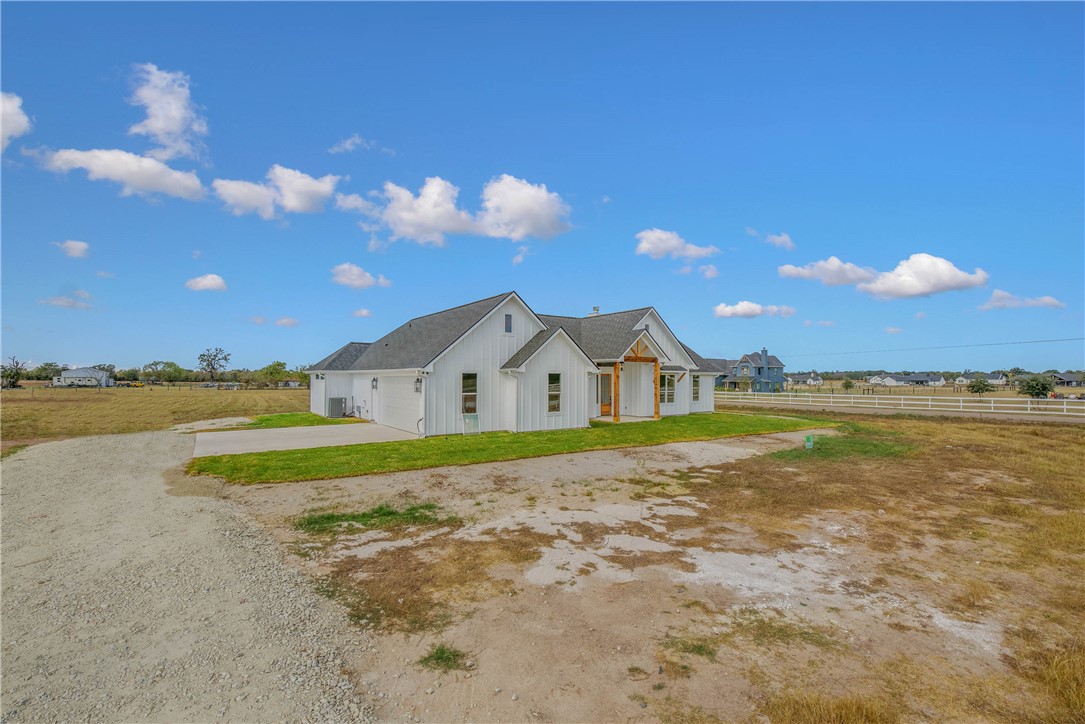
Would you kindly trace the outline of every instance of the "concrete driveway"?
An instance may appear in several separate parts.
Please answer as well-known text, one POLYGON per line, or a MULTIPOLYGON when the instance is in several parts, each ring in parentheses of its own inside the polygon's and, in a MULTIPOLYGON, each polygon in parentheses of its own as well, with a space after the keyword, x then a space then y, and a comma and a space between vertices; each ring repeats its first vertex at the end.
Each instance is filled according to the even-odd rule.
POLYGON ((372 423, 334 425, 256 430, 197 432, 193 457, 266 451, 311 448, 417 439, 417 435, 372 423))

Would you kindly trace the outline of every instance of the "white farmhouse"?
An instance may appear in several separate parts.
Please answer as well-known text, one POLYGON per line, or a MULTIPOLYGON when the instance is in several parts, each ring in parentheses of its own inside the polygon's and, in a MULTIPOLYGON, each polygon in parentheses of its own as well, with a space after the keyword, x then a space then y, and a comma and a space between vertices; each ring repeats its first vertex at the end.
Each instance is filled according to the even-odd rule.
POLYGON ((93 368, 82 367, 63 371, 60 376, 53 377, 53 387, 112 387, 115 383, 109 372, 93 368))
POLYGON ((653 307, 576 318, 535 314, 516 292, 510 292, 411 320, 374 342, 347 344, 308 370, 311 376, 311 412, 330 417, 352 415, 423 436, 454 434, 475 431, 527 431, 587 427, 591 418, 650 418, 713 411, 713 378, 721 371, 684 345, 674 335, 653 307))

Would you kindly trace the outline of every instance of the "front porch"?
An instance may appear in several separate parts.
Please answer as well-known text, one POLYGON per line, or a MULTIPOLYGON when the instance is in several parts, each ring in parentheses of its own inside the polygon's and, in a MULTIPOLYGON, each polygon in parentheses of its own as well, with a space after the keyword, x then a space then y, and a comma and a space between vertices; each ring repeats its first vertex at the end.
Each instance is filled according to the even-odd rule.
POLYGON ((626 350, 621 360, 606 365, 600 364, 600 373, 597 380, 598 415, 592 419, 607 420, 614 423, 660 419, 660 357, 666 356, 646 331, 626 350))

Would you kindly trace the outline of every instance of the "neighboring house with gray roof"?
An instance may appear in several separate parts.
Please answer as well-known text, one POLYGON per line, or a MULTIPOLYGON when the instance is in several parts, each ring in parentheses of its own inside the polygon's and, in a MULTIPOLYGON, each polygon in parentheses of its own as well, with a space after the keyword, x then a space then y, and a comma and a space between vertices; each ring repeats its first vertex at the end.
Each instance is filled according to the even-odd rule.
POLYGON ((787 381, 783 374, 784 364, 776 355, 769 355, 764 347, 760 353, 755 352, 747 354, 736 360, 718 359, 707 360, 718 369, 715 385, 720 388, 732 390, 745 390, 755 392, 778 392, 783 390, 787 381))
POLYGON ((977 379, 982 379, 995 386, 1006 386, 1009 382, 1007 376, 1001 373, 988 373, 975 372, 963 374, 954 380, 954 384, 959 385, 966 385, 977 379))
POLYGON ((53 387, 113 387, 115 383, 112 375, 108 372, 94 368, 86 367, 74 368, 76 369, 63 370, 60 375, 53 378, 53 387))
POLYGON ((591 417, 655 417, 713 411, 712 378, 719 370, 680 342, 653 307, 581 317, 538 315, 513 291, 410 320, 373 343, 349 343, 311 367, 311 412, 323 415, 349 414, 424 436, 462 433, 466 429, 523 431, 586 427, 591 417))
POLYGON ((815 371, 809 373, 793 374, 785 376, 785 380, 789 386, 821 386, 825 380, 815 371))
POLYGON ((890 373, 872 377, 869 381, 872 384, 891 387, 902 386, 933 386, 938 387, 946 385, 946 379, 940 374, 926 373, 899 374, 894 373, 890 373))

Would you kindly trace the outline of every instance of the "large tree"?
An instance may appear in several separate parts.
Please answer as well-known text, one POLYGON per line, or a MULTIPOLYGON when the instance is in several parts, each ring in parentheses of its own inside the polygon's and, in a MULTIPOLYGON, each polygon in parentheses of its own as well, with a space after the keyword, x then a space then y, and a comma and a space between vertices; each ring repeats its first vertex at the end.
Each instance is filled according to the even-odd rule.
POLYGON ((209 348, 199 355, 198 360, 198 368, 209 375, 211 382, 215 382, 217 377, 224 371, 229 363, 230 355, 220 347, 209 348))
POLYGON ((46 362, 29 371, 26 375, 27 379, 44 380, 52 380, 56 377, 60 376, 62 372, 69 368, 54 362, 46 362))
POLYGON ((1018 394, 1026 395, 1035 398, 1047 398, 1054 390, 1054 381, 1049 377, 1035 376, 1020 380, 1018 387, 1018 394))
POLYGON ((15 356, 11 356, 9 362, 0 365, 0 380, 4 388, 12 388, 16 387, 26 371, 26 362, 20 362, 15 356))
POLYGON ((978 377, 973 379, 968 383, 967 388, 968 392, 981 395, 990 392, 994 391, 994 387, 986 378, 978 377))
POLYGON ((281 361, 275 361, 265 367, 257 371, 257 376, 260 381, 265 382, 270 386, 276 386, 281 382, 289 378, 290 374, 285 363, 281 361))

